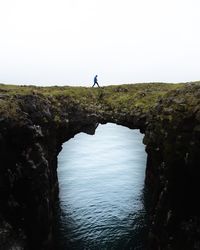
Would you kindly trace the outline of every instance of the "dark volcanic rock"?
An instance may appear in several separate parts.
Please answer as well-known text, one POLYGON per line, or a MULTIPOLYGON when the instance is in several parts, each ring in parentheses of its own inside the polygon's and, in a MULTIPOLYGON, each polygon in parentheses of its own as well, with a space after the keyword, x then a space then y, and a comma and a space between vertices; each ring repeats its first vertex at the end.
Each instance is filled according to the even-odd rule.
POLYGON ((178 93, 174 92, 160 104, 157 106, 149 119, 149 125, 145 133, 144 141, 147 146, 146 148, 148 155, 146 174, 146 181, 147 185, 150 190, 150 219, 149 248, 152 249, 200 249, 200 206, 198 200, 198 195, 200 188, 200 171, 199 167, 200 157, 200 145, 199 122, 195 118, 195 111, 199 105, 199 100, 195 92, 200 88, 194 85, 193 87, 183 89, 178 93), (191 90, 192 92, 192 99, 195 100, 193 104, 191 102, 191 90), (185 108, 180 108, 183 103, 185 108), (182 97, 188 96, 188 99, 182 97))
MULTIPOLYGON (((8 107, 10 113, 0 110, 0 249, 4 250, 15 249, 21 249, 45 250, 56 249, 53 245, 54 207, 58 192, 57 173, 57 156, 62 147, 62 143, 68 140, 78 133, 82 131, 93 135, 99 123, 111 122, 132 128, 136 128, 145 133, 144 142, 148 156, 146 172, 146 187, 148 191, 146 204, 149 215, 149 226, 148 249, 153 250, 185 250, 200 249, 200 206, 198 202, 198 198, 200 187, 200 170, 199 166, 200 158, 200 89, 199 85, 192 84, 180 89, 172 91, 160 98, 151 108, 146 108, 146 101, 143 108, 136 103, 131 110, 125 107, 120 99, 117 107, 104 100, 108 94, 102 90, 97 94, 97 100, 85 106, 78 100, 73 100, 68 96, 58 96, 42 95, 33 90, 33 94, 9 96, 8 92, 0 94, 0 100, 3 106, 9 97, 10 99, 8 107)), ((113 92, 124 96, 128 104, 134 102, 127 96, 130 91, 128 87, 117 87, 113 92)), ((136 98, 149 98, 149 86, 138 92, 136 98)), ((88 90, 92 99, 93 93, 88 90)))

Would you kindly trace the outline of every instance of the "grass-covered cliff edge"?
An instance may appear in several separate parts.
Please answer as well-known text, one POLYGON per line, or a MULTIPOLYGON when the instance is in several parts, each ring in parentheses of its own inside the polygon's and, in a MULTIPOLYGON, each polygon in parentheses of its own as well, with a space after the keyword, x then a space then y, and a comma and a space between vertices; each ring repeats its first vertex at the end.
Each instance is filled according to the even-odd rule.
POLYGON ((149 228, 148 243, 148 249, 188 249, 200 249, 200 208, 198 204, 200 172, 199 168, 200 156, 200 82, 181 84, 147 83, 141 84, 111 86, 100 88, 68 87, 44 87, 24 86, 0 85, 0 249, 10 249, 14 246, 20 249, 56 249, 52 247, 53 233, 54 205, 57 193, 57 155, 61 149, 62 143, 81 131, 93 134, 99 123, 114 122, 132 128, 138 128, 145 134, 144 141, 148 155, 146 174, 146 184, 149 191, 150 208, 148 207, 150 224, 149 228))
MULTIPOLYGON (((136 111, 145 113, 156 105, 157 101, 167 93, 172 90, 178 89, 184 86, 184 84, 175 84, 153 83, 148 83, 144 84, 135 84, 111 86, 100 88, 72 87, 44 87, 26 86, 6 85, 0 84, 0 112, 1 116, 11 118, 19 121, 25 117, 25 113, 23 112, 24 104, 28 106, 27 99, 32 97, 36 101, 36 105, 41 102, 51 106, 47 107, 53 112, 54 118, 57 122, 62 120, 62 109, 65 108, 69 110, 71 106, 76 107, 77 105, 81 109, 98 113, 107 112, 112 111, 113 115, 114 113, 123 112, 131 115, 136 111)), ((46 123, 45 116, 43 122, 46 123)))

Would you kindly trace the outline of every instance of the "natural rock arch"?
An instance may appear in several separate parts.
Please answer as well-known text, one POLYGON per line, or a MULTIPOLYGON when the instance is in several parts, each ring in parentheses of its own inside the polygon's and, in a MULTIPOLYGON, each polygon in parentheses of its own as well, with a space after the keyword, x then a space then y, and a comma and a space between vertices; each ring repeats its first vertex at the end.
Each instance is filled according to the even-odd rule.
POLYGON ((29 249, 53 249, 52 241, 53 237, 54 204, 57 196, 58 187, 57 182, 57 156, 61 149, 62 143, 80 132, 94 133, 98 123, 111 122, 132 128, 138 128, 145 136, 144 141, 148 155, 146 175, 146 182, 151 191, 150 201, 151 205, 150 214, 149 249, 164 249, 167 245, 172 249, 192 249, 199 244, 199 214, 200 208, 195 201, 200 189, 199 184, 200 172, 198 166, 200 159, 200 88, 198 84, 187 85, 150 84, 138 85, 108 87, 103 89, 71 88, 60 88, 12 87, 1 86, 0 107, 1 116, 0 121, 0 190, 1 194, 0 227, 5 230, 0 235, 0 241, 6 244, 15 244, 22 247, 28 243, 29 249), (188 227, 193 229, 192 233, 188 231, 188 227))

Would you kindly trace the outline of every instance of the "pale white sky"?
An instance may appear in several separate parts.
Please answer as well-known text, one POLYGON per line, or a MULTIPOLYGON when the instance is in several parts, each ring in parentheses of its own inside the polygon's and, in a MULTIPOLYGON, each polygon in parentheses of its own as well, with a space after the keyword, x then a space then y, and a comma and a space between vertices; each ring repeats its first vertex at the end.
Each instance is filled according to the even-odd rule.
POLYGON ((154 81, 175 82, 200 80, 200 0, 195 0, 0 0, 0 82, 18 84, 53 85, 76 85, 91 86, 95 74, 99 75, 98 79, 101 85, 123 83, 148 82, 154 81))

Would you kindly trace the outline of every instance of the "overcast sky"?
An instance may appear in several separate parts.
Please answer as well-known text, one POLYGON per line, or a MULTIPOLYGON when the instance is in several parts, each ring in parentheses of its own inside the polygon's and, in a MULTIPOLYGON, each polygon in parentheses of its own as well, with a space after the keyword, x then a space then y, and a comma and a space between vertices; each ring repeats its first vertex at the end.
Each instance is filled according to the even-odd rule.
POLYGON ((0 0, 0 83, 47 85, 76 85, 91 86, 94 75, 98 73, 100 85, 127 83, 161 81, 168 82, 176 82, 200 80, 200 0, 195 0, 0 0))

